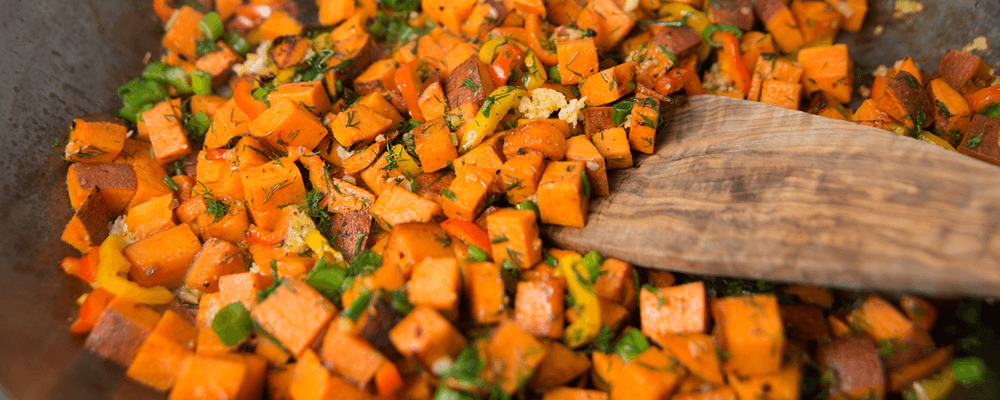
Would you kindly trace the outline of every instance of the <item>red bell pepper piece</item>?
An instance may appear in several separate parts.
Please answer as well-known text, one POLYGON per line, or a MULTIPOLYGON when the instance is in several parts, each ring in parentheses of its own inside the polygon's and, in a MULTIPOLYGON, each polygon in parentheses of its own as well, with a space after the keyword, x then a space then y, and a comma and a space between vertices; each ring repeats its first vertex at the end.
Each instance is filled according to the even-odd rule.
POLYGON ((462 219, 454 218, 450 218, 439 224, 449 236, 464 243, 469 246, 474 245, 485 252, 492 260, 492 248, 490 239, 488 234, 477 225, 471 222, 462 219))
POLYGON ((966 99, 974 112, 980 112, 989 106, 996 103, 1000 103, 1000 83, 980 90, 967 97, 966 99))
POLYGON ((498 54, 488 70, 490 76, 496 87, 504 86, 514 70, 517 63, 523 63, 525 56, 525 52, 518 47, 510 43, 508 43, 499 47, 496 52, 498 54))

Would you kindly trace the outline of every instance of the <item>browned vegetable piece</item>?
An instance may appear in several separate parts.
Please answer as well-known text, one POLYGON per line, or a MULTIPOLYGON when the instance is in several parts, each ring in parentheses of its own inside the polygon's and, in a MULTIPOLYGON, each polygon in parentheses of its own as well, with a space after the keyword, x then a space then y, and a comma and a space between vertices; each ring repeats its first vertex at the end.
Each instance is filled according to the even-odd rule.
POLYGON ((122 296, 116 296, 105 308, 87 339, 85 344, 89 348, 108 359, 122 366, 129 366, 140 348, 155 327, 161 315, 151 308, 134 302, 122 296))
POLYGON ((821 309, 815 305, 799 303, 800 304, 780 305, 779 309, 786 334, 790 340, 805 343, 822 340, 830 338, 830 334, 826 324, 826 320, 821 309))
POLYGON ((88 196, 67 225, 60 239, 85 254, 93 246, 99 245, 109 234, 108 224, 110 217, 106 203, 98 188, 88 196))
POLYGON ((584 133, 588 138, 601 131, 617 126, 612 121, 613 111, 613 107, 588 107, 581 110, 584 126, 584 133))
POLYGON ((885 92, 882 98, 878 100, 878 108, 912 129, 919 123, 921 126, 915 129, 921 129, 934 123, 934 103, 916 78, 906 71, 901 71, 888 82, 885 92))
POLYGON ((232 72, 232 67, 243 60, 242 58, 223 42, 216 42, 220 49, 200 57, 194 62, 195 68, 208 72, 212 77, 212 82, 213 86, 219 86, 226 82, 232 72))
POLYGON ((445 90, 450 108, 455 110, 467 103, 474 102, 477 107, 481 107, 485 99, 495 88, 492 80, 487 73, 487 68, 479 59, 478 54, 474 54, 453 70, 446 80, 445 90))
POLYGON ((710 22, 714 24, 729 24, 734 25, 743 31, 751 31, 755 22, 755 18, 752 0, 714 0, 709 3, 707 14, 710 22))
POLYGON ((672 53, 675 57, 680 58, 690 54, 696 50, 700 45, 702 41, 701 36, 691 28, 687 26, 675 27, 667 26, 662 29, 653 36, 652 41, 653 45, 660 47, 672 53))
POLYGON ((399 323, 406 316, 392 307, 392 299, 385 292, 381 292, 371 303, 365 312, 358 319, 357 323, 360 328, 357 335, 367 340, 374 347, 379 350, 382 354, 391 359, 398 359, 400 356, 393 345, 389 337, 389 331, 399 323))
POLYGON ((76 210, 80 207, 85 197, 96 188, 100 189, 108 208, 109 213, 114 216, 123 214, 138 188, 135 174, 131 166, 125 163, 104 163, 94 164, 76 163, 70 166, 71 171, 68 175, 76 175, 76 184, 68 181, 71 203, 76 210))
POLYGON ((990 81, 990 69, 989 65, 985 64, 980 57, 964 52, 953 50, 949 50, 939 62, 935 71, 930 78, 933 79, 941 78, 953 88, 958 91, 964 96, 968 96, 974 92, 989 85, 990 81))
POLYGON ((292 35, 278 37, 273 42, 269 54, 273 63, 278 69, 291 67, 304 59, 312 44, 310 39, 302 36, 292 35))
POLYGON ((371 229, 372 217, 368 210, 353 210, 341 213, 334 213, 331 219, 330 230, 330 235, 337 238, 331 243, 335 249, 341 252, 346 260, 352 260, 367 246, 362 242, 359 247, 359 242, 368 237, 371 229))
POLYGON ((833 371, 827 373, 832 379, 830 393, 833 397, 840 396, 850 399, 883 399, 885 394, 885 369, 874 340, 866 334, 856 334, 842 337, 828 343, 823 343, 818 346, 816 354, 816 360, 822 370, 833 371))
POLYGON ((957 146, 957 150, 962 153, 994 164, 1000 165, 1000 144, 997 143, 1000 138, 1000 120, 996 119, 980 114, 975 114, 965 135, 957 146))

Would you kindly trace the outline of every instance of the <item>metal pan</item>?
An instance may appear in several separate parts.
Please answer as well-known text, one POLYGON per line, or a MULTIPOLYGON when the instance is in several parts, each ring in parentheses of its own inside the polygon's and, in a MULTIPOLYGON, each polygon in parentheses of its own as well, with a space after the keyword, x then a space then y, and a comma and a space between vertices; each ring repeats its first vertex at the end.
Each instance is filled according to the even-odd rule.
MULTIPOLYGON (((58 239, 71 214, 64 182, 67 166, 51 145, 73 118, 87 112, 113 112, 118 106, 116 88, 141 71, 145 55, 158 48, 160 30, 148 0, 23 0, 6 2, 0 21, 3 42, 0 63, 0 175, 0 384, 14 399, 160 399, 164 396, 125 379, 123 370, 82 349, 82 339, 66 333, 75 309, 75 299, 87 289, 80 281, 64 276, 57 262, 75 253, 58 239)), ((881 64, 887 65, 910 54, 929 72, 948 48, 960 49, 977 36, 985 36, 990 44, 1000 47, 1000 2, 989 0, 922 0, 924 11, 908 17, 894 18, 892 0, 870 0, 872 8, 863 32, 842 36, 863 73, 881 64), (881 33, 876 35, 876 26, 882 26, 881 33)), ((978 53, 995 67, 1000 55, 993 49, 978 53)), ((300 1, 302 11, 315 7, 313 1, 300 1)))

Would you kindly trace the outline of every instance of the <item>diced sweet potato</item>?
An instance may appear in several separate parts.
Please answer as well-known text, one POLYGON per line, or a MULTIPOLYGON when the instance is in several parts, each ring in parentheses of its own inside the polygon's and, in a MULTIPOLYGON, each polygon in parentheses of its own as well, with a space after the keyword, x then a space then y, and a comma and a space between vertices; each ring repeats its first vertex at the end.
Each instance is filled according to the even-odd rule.
POLYGON ((328 126, 339 144, 348 148, 356 148, 373 142, 377 136, 386 133, 394 122, 365 105, 356 105, 338 114, 328 126))
POLYGON ((508 262, 521 269, 526 269, 541 261, 541 240, 539 236, 538 225, 534 211, 529 210, 505 209, 492 213, 487 217, 488 231, 492 245, 492 251, 494 262, 501 264, 508 262))
POLYGON ((911 129, 922 129, 934 124, 934 105, 927 93, 914 76, 905 71, 901 71, 891 78, 887 85, 883 97, 878 100, 878 108, 911 129), (922 125, 915 128, 916 123, 922 125))
POLYGON ((990 67, 982 61, 980 57, 964 52, 953 50, 949 50, 939 62, 935 71, 931 76, 932 79, 942 79, 955 90, 960 92, 964 96, 968 96, 976 91, 989 85, 990 81, 990 67))
POLYGON ((608 400, 608 394, 600 391, 594 390, 566 387, 557 387, 545 392, 542 397, 542 400, 608 400))
POLYGON ((771 373, 755 375, 743 378, 731 374, 728 381, 739 399, 759 399, 764 398, 778 400, 794 400, 799 398, 802 385, 802 373, 799 367, 795 365, 789 365, 777 371, 771 373))
POLYGON ((174 194, 170 193, 149 200, 130 209, 125 219, 125 223, 128 231, 134 238, 139 239, 143 238, 151 234, 170 227, 176 224, 174 220, 174 210, 178 204, 174 197, 174 194))
POLYGON ((885 371, 874 341, 871 337, 865 334, 857 334, 836 339, 828 343, 822 343, 817 347, 816 360, 821 369, 832 371, 833 382, 831 382, 830 394, 836 396, 840 395, 852 399, 860 399, 870 396, 876 399, 882 399, 886 391, 885 371))
MULTIPOLYGON (((314 81, 312 82, 305 82, 289 83, 278 86, 266 96, 271 102, 279 98, 286 98, 302 108, 307 110, 315 115, 322 115, 328 112, 332 106, 330 102, 330 98, 322 84, 314 81)), ((315 147, 314 143, 311 148, 307 142, 303 146, 311 149, 315 147)))
POLYGON ((372 217, 368 210, 355 210, 339 213, 335 213, 331 216, 330 231, 330 235, 337 238, 331 244, 334 248, 342 253, 345 259, 352 260, 358 255, 359 242, 368 236, 371 231, 372 221, 372 217))
POLYGON ((485 206, 488 189, 495 177, 496 172, 490 169, 476 166, 470 166, 460 169, 448 189, 451 195, 446 195, 441 204, 444 214, 450 218, 458 218, 466 220, 474 220, 485 206))
POLYGON ((301 281, 293 279, 287 279, 271 295, 251 310, 251 316, 260 326, 294 355, 298 356, 310 345, 332 318, 337 308, 312 287, 301 281))
POLYGON ((414 129, 415 151, 420 160, 422 169, 425 173, 433 172, 446 167, 451 160, 455 159, 458 155, 457 146, 452 139, 453 133, 443 118, 437 118, 430 120, 414 129))
POLYGON ((569 383, 589 370, 593 364, 585 354, 576 352, 557 341, 549 341, 545 343, 546 353, 528 384, 530 388, 540 392, 569 383))
POLYGON ((414 357, 431 371, 439 372, 451 364, 465 346, 466 340, 456 328, 436 310, 427 306, 416 306, 413 311, 391 330, 389 334, 390 339, 398 351, 405 356, 414 357))
POLYGON ((553 280, 549 281, 522 281, 517 284, 514 312, 514 320, 517 326, 522 330, 540 338, 558 339, 562 337, 564 325, 563 302, 565 288, 561 281, 553 280))
MULTIPOLYGON (((299 146, 309 149, 314 149, 327 134, 327 131, 320 120, 313 114, 312 110, 319 106, 306 104, 304 100, 296 99, 291 96, 279 95, 270 100, 271 106, 250 123, 250 134, 268 143, 272 148, 281 149, 299 146)), ((315 84, 318 88, 321 85, 315 84)))
POLYGON ((496 88, 487 71, 487 66, 480 61, 478 54, 472 54, 449 74, 445 81, 445 90, 450 108, 454 110, 468 103, 474 103, 477 109, 482 105, 488 95, 496 88))
POLYGON ((247 267, 245 259, 240 248, 224 240, 213 238, 206 241, 196 256, 187 272, 185 283, 190 288, 206 292, 214 292, 219 290, 219 279, 223 276, 247 271, 247 267))
POLYGON ((754 3, 755 12, 759 18, 764 24, 767 30, 773 34, 774 40, 784 53, 791 53, 797 50, 803 46, 805 41, 799 25, 791 11, 783 0, 760 0, 754 3))
POLYGON ((627 94, 633 92, 635 86, 636 66, 634 62, 629 61, 600 71, 581 82, 579 88, 581 97, 587 97, 586 104, 589 106, 596 106, 608 104, 617 100, 627 94))
POLYGON ((188 141, 187 134, 182 123, 183 110, 179 99, 160 101, 153 108, 142 113, 140 117, 149 136, 155 158, 163 165, 174 161, 181 157, 192 153, 192 149, 188 141))
POLYGON ((595 293, 601 298, 616 302, 630 310, 634 310, 636 306, 636 301, 638 289, 634 277, 634 269, 629 263, 615 259, 609 258, 604 260, 599 276, 594 284, 595 293))
POLYGON ((136 192, 137 186, 135 173, 128 164, 118 163, 73 163, 69 168, 67 175, 67 183, 71 204, 74 209, 79 209, 85 199, 95 188, 99 188, 111 215, 115 216, 123 214, 136 192))
POLYGON ((255 224, 267 230, 273 230, 284 215, 283 206, 300 202, 306 195, 302 174, 292 160, 286 157, 269 162, 257 167, 246 169, 240 173, 246 205, 255 224))
POLYGON ((709 21, 714 24, 729 24, 734 25, 742 31, 751 31, 756 21, 754 14, 753 1, 749 0, 714 0, 709 3, 707 12, 709 21))
POLYGON ((593 352, 592 357, 593 367, 591 372, 591 376, 595 387, 600 390, 606 391, 610 391, 621 374, 625 362, 616 354, 609 354, 598 352, 593 352))
POLYGON ((106 114, 93 114, 74 119, 69 128, 69 138, 64 150, 64 157, 66 161, 86 163, 101 163, 113 161, 123 150, 128 129, 123 121, 106 114))
POLYGON ((72 246, 82 253, 86 253, 91 247, 100 245, 109 234, 108 224, 110 217, 106 203, 98 188, 87 196, 83 203, 68 223, 61 236, 62 241, 72 246))
MULTIPOLYGON (((526 201, 530 201, 531 196, 535 194, 544 171, 545 164, 544 155, 538 152, 529 149, 522 154, 516 154, 508 158, 501 170, 501 175, 506 191, 506 195, 510 204, 517 204, 526 201)), ((589 143, 584 137, 583 140, 589 143)), ((603 156, 600 161, 603 163, 603 156)))
POLYGON ((389 332, 394 327, 406 316, 392 306, 392 300, 390 296, 386 294, 379 294, 371 303, 368 308, 359 318, 356 322, 356 326, 359 326, 357 335, 364 339, 387 357, 394 360, 400 358, 399 354, 396 350, 389 338, 389 332))
POLYGON ((354 88, 361 94, 367 94, 383 92, 394 90, 395 86, 394 74, 399 65, 399 63, 391 59, 385 59, 374 62, 354 80, 354 88))
POLYGON ((496 374, 496 383, 504 393, 512 394, 527 382, 547 353, 545 345, 530 334, 520 329, 514 321, 504 320, 493 331, 485 344, 484 351, 489 361, 486 369, 496 374))
POLYGON ((367 387, 381 364, 388 361, 382 354, 369 343, 361 338, 334 327, 328 330, 322 341, 320 357, 334 372, 362 388, 367 387))
POLYGON ((438 310, 453 320, 458 320, 459 299, 461 284, 458 263, 454 258, 426 258, 414 266, 408 288, 408 294, 410 302, 416 305, 426 305, 438 310))
POLYGON ((711 303, 711 313, 720 331, 723 348, 732 355, 723 365, 727 372, 745 376, 759 374, 765 374, 777 371, 781 364, 781 357, 784 351, 785 339, 776 297, 772 295, 748 295, 714 299, 711 303))
POLYGON ((195 354, 183 344, 159 334, 153 333, 146 340, 138 350, 134 360, 126 371, 126 376, 146 385, 165 392, 172 387, 184 362, 195 354))
POLYGON ((430 222, 442 214, 442 208, 439 204, 426 199, 406 189, 401 185, 396 185, 382 193, 371 207, 370 212, 383 228, 390 229, 395 226, 407 223, 419 223, 430 222))
POLYGON ((1000 138, 1000 120, 989 117, 982 114, 975 114, 965 134, 957 147, 958 151, 964 154, 995 164, 1000 165, 1000 144, 997 143, 1000 138))
POLYGON ((671 394, 679 381, 685 374, 683 368, 667 353, 651 346, 637 356, 623 367, 619 375, 612 384, 609 399, 614 400, 653 400, 665 398, 671 394))
POLYGON ((88 336, 85 345, 93 351, 118 364, 126 367, 131 364, 140 347, 147 339, 157 324, 161 315, 148 306, 136 303, 123 296, 116 296, 106 307, 88 336))
POLYGON ((475 323, 484 324, 496 323, 504 317, 507 310, 506 303, 506 295, 504 291, 504 283, 502 279, 500 265, 490 262, 465 263, 462 269, 464 281, 465 293, 468 298, 470 312, 475 323))
POLYGON ((902 367, 891 370, 888 373, 889 389, 894 392, 902 390, 906 386, 920 379, 922 379, 932 374, 950 361, 955 351, 954 346, 948 346, 939 349, 922 359, 902 367))
POLYGON ((410 277, 414 265, 429 257, 453 257, 454 255, 451 247, 448 243, 448 236, 439 225, 431 223, 404 223, 394 227, 390 234, 383 257, 382 267, 392 266, 398 268, 406 279, 410 277))
POLYGON ((584 134, 589 138, 597 133, 617 126, 612 121, 613 111, 613 107, 587 107, 580 111, 583 117, 584 130, 584 134))
POLYGON ((682 285, 660 288, 653 288, 655 292, 650 291, 648 286, 640 290, 639 296, 642 333, 659 343, 664 336, 671 334, 682 334, 705 333, 708 327, 707 299, 703 282, 699 281, 682 285))
POLYGON ((724 383, 720 362, 715 347, 713 339, 710 335, 699 333, 685 335, 676 335, 670 334, 662 336, 659 340, 665 349, 693 374, 704 380, 720 386, 724 383))
POLYGON ((590 138, 599 151, 606 159, 606 163, 607 169, 619 169, 631 167, 633 162, 630 145, 625 129, 621 127, 613 127, 608 129, 597 132, 590 138))
POLYGON ((561 83, 565 85, 574 84, 581 82, 588 77, 598 72, 598 67, 597 48, 594 39, 589 37, 580 39, 570 40, 562 39, 556 40, 556 45, 558 61, 558 69, 561 83))
MULTIPOLYGON (((220 40, 215 43, 219 49, 197 58, 194 62, 195 68, 209 73, 213 87, 217 87, 225 83, 232 73, 232 69, 238 62, 244 61, 242 57, 231 49, 225 42, 220 40)), ((213 118, 210 113, 208 118, 213 118)), ((198 112, 192 111, 193 115, 198 112)))
MULTIPOLYGON (((588 209, 590 192, 589 183, 586 179, 585 164, 581 161, 559 161, 548 164, 539 184, 537 192, 538 206, 541 216, 541 221, 545 223, 565 226, 584 227, 588 209)), ((627 149, 627 143, 624 139, 624 129, 616 128, 620 130, 627 149)))
POLYGON ((825 318, 821 309, 815 305, 807 304, 791 304, 789 305, 780 305, 779 308, 787 337, 791 340, 803 343, 830 339, 830 333, 827 327, 825 318))
POLYGON ((273 41, 271 47, 268 52, 273 63, 280 69, 291 67, 304 59, 312 44, 311 40, 303 36, 289 35, 279 37, 273 41))
POLYGON ((150 287, 163 285, 169 289, 176 288, 183 284, 189 266, 200 250, 202 246, 198 238, 187 224, 181 224, 151 235, 127 246, 123 251, 123 255, 133 265, 129 271, 129 279, 143 286, 150 287), (173 249, 165 253, 163 249, 173 249))
POLYGON ((678 59, 693 53, 702 42, 702 38, 698 33, 688 26, 674 27, 666 26, 655 34, 652 39, 652 43, 658 50, 662 45, 662 48, 674 55, 678 59))

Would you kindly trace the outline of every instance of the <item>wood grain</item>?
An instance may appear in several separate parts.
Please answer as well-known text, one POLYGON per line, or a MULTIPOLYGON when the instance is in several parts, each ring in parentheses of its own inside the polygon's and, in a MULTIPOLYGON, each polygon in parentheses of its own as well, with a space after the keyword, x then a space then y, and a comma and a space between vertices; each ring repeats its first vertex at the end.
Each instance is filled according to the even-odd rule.
POLYGON ((557 246, 598 252, 642 266, 692 273, 944 295, 1000 296, 1000 169, 996 166, 920 141, 868 127, 756 103, 715 96, 693 96, 687 106, 667 112, 654 155, 637 159, 637 166, 609 176, 613 195, 593 201, 585 228, 545 227, 542 232, 557 246))

